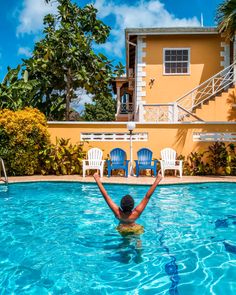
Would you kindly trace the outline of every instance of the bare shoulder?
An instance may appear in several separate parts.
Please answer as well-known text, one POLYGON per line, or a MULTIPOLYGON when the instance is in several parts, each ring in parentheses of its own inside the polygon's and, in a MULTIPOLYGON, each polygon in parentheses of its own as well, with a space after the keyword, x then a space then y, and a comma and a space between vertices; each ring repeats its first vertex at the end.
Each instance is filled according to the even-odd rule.
POLYGON ((131 216, 130 214, 130 219, 134 220, 138 218, 142 212, 139 208, 135 207, 137 208, 133 208, 135 209, 133 210, 131 216))

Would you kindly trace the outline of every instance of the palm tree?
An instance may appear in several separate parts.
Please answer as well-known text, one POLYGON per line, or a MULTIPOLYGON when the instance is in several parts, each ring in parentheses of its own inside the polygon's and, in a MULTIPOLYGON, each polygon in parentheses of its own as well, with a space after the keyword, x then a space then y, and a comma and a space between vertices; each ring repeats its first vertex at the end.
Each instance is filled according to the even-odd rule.
POLYGON ((218 29, 220 33, 225 33, 225 36, 227 40, 233 40, 236 32, 236 0, 226 0, 221 4, 219 5, 217 11, 216 18, 218 25, 218 29))

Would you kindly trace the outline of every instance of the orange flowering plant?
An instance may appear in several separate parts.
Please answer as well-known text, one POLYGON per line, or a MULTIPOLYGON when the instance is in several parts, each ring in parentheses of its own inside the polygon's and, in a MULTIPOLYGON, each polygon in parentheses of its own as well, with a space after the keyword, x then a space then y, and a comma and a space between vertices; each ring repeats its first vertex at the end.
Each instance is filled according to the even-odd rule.
POLYGON ((55 144, 51 142, 47 127, 46 117, 39 110, 31 108, 24 108, 26 109, 14 111, 6 109, 0 110, 0 157, 2 157, 7 167, 7 171, 8 175, 23 175, 46 174, 80 174, 82 169, 82 161, 85 157, 85 153, 83 149, 83 143, 75 144, 71 144, 69 139, 57 139, 55 144))
POLYGON ((39 152, 44 146, 49 144, 50 140, 49 134, 47 128, 47 124, 46 117, 39 110, 31 108, 26 108, 22 110, 14 111, 6 109, 0 110, 0 155, 5 161, 9 175, 32 175, 39 172, 40 161, 39 160, 39 152))

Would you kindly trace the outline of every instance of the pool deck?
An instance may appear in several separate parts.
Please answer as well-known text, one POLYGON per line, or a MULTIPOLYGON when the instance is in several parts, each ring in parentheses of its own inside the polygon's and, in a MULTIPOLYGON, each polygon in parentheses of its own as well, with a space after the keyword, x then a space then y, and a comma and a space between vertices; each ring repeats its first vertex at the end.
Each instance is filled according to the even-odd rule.
MULTIPOLYGON (((217 182, 236 182, 236 176, 183 176, 182 178, 170 176, 166 176, 165 178, 161 180, 160 184, 173 184, 194 183, 217 182)), ((45 176, 39 175, 37 176, 25 176, 9 177, 8 179, 9 183, 24 182, 47 181, 69 181, 84 182, 89 183, 94 182, 93 176, 88 176, 84 178, 80 176, 76 175, 60 176, 50 175, 52 176, 45 176)), ((141 176, 139 177, 131 176, 127 178, 118 176, 114 176, 109 178, 105 176, 101 180, 103 183, 122 184, 149 185, 151 185, 154 181, 154 177, 141 176)))

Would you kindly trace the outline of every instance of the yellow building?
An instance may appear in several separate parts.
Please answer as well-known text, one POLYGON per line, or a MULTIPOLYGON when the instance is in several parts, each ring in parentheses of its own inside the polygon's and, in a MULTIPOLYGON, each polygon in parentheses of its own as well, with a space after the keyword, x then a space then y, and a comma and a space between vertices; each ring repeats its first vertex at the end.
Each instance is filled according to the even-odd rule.
POLYGON ((235 52, 233 52, 233 44, 226 43, 224 39, 218 32, 216 28, 197 27, 199 28, 178 28, 126 29, 125 35, 126 41, 126 58, 127 76, 116 80, 117 97, 117 112, 116 117, 118 121, 134 120, 140 122, 170 122, 203 120, 206 121, 231 121, 232 106, 236 102, 231 95, 232 91, 232 87, 235 81, 235 67, 233 63, 235 52), (203 104, 209 103, 211 107, 203 107, 203 104))
POLYGON ((133 134, 133 156, 135 160, 138 149, 145 147, 152 149, 154 158, 160 158, 160 150, 166 147, 172 147, 180 154, 187 156, 194 151, 205 150, 213 141, 236 142, 236 91, 235 87, 236 73, 235 59, 236 55, 236 43, 227 43, 215 28, 197 27, 199 28, 152 28, 126 29, 125 33, 126 49, 126 58, 127 76, 118 78, 115 82, 117 98, 117 107, 116 122, 48 122, 52 138, 59 137, 71 138, 72 142, 86 141, 86 148, 99 147, 104 151, 104 159, 112 148, 119 147, 126 150, 129 160, 131 156, 129 141, 130 139, 126 121, 136 121, 136 127, 133 134))

